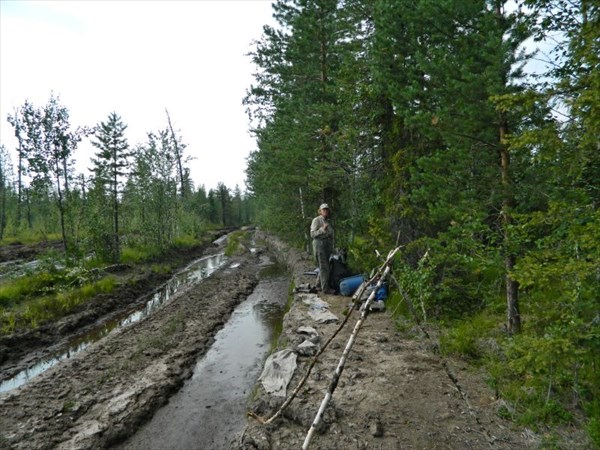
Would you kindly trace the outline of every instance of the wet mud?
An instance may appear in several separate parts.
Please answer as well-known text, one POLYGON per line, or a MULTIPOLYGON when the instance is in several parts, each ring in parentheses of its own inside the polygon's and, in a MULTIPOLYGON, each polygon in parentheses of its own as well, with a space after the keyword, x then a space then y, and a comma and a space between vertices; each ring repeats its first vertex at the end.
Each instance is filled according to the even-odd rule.
MULTIPOLYGON (((101 294, 82 305, 67 316, 56 321, 45 323, 33 330, 20 330, 10 335, 0 337, 0 382, 12 378, 32 365, 44 359, 48 359, 79 337, 92 332, 103 323, 118 319, 128 312, 140 309, 162 286, 172 278, 177 268, 183 268, 190 262, 207 254, 214 253, 215 249, 211 243, 179 251, 173 251, 163 256, 163 259, 157 262, 169 264, 176 269, 163 273, 155 273, 150 267, 134 268, 122 265, 109 268, 111 274, 115 276, 121 285, 117 290, 109 294, 101 294)), ((43 243, 35 246, 16 245, 1 247, 0 258, 10 259, 22 254, 27 255, 31 258, 43 255, 58 245, 57 243, 43 243)), ((214 232, 213 238, 218 238, 226 234, 226 230, 214 232)))
POLYGON ((264 361, 269 351, 277 325, 281 324, 288 297, 290 281, 285 272, 281 270, 270 270, 266 276, 262 276, 252 294, 235 309, 228 321, 215 337, 215 341, 208 352, 195 365, 193 375, 175 395, 134 436, 115 448, 131 450, 200 449, 213 449, 228 448, 232 437, 241 431, 244 425, 247 406, 264 361))
MULTIPOLYGON (((129 308, 112 319, 101 321, 84 333, 80 333, 70 339, 66 345, 56 345, 51 348, 56 350, 46 349, 46 355, 31 363, 11 377, 0 382, 0 393, 14 389, 24 384, 63 360, 68 359, 106 336, 115 330, 135 323, 157 311, 159 307, 173 298, 177 292, 190 284, 198 282, 208 277, 226 263, 228 258, 222 252, 202 257, 177 273, 163 285, 156 289, 152 295, 148 296, 145 304, 140 307, 133 309, 129 308)), ((22 362, 11 367, 11 371, 4 369, 4 377, 26 364, 22 362)))
POLYGON ((177 292, 172 300, 163 305, 154 313, 136 323, 113 332, 72 357, 61 362, 20 387, 0 394, 0 448, 29 449, 42 449, 107 448, 126 440, 162 406, 183 384, 192 374, 195 362, 211 348, 215 334, 224 326, 235 307, 252 293, 258 281, 261 249, 232 257, 226 265, 201 282, 177 292))

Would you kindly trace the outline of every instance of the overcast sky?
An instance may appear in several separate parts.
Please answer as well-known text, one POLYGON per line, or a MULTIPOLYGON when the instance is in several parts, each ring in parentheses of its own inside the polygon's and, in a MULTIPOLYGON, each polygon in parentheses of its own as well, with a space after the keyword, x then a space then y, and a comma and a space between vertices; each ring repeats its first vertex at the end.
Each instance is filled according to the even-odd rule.
MULTIPOLYGON (((128 126, 126 135, 131 145, 144 142, 147 132, 163 129, 168 125, 164 108, 168 108, 174 127, 188 146, 185 154, 197 158, 189 164, 195 184, 214 189, 219 181, 233 189, 237 183, 244 190, 246 157, 256 144, 248 133, 248 120, 241 103, 247 89, 253 81, 254 68, 247 53, 253 49, 252 41, 261 38, 263 24, 273 24, 271 0, 106 1, 77 0, 49 1, 0 0, 0 142, 10 150, 16 148, 14 131, 5 118, 28 99, 37 107, 44 107, 53 92, 70 111, 72 126, 94 125, 107 119, 109 112, 116 111, 128 126)), ((87 142, 82 142, 75 155, 80 173, 89 167, 89 158, 96 150, 87 142)))

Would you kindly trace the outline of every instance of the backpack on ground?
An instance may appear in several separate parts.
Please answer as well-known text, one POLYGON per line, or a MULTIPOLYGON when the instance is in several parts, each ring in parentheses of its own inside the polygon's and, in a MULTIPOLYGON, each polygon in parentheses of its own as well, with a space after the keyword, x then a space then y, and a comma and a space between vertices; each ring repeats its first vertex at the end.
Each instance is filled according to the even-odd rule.
POLYGON ((337 292, 341 291, 340 290, 340 281, 345 278, 351 275, 351 272, 347 265, 345 255, 343 252, 340 254, 332 255, 329 260, 330 270, 329 284, 331 289, 333 289, 337 292))

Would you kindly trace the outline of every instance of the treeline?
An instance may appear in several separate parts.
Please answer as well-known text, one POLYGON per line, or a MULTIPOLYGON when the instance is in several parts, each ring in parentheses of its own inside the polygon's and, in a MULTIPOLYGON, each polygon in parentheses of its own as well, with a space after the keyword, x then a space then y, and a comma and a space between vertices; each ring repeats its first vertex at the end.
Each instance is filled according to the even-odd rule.
POLYGON ((217 226, 240 226, 252 220, 251 202, 237 186, 232 190, 222 183, 207 192, 204 186, 194 187, 188 165, 192 158, 186 154, 186 145, 173 128, 167 111, 164 129, 148 133, 146 142, 130 145, 126 135, 127 126, 114 111, 105 120, 92 127, 75 127, 71 124, 68 109, 52 94, 46 106, 38 107, 27 101, 6 118, 14 129, 17 145, 13 152, 18 157, 14 163, 7 148, 0 146, 0 239, 18 240, 29 236, 37 239, 56 236, 62 239, 65 255, 76 258, 94 256, 101 261, 119 262, 123 246, 145 248, 160 252, 180 240, 196 239, 207 229, 217 226), (96 149, 89 175, 74 172, 78 144, 87 138, 96 149))
POLYGON ((252 55, 259 69, 245 99, 259 147, 249 158, 248 185, 255 198, 258 224, 283 234, 299 245, 306 243, 308 227, 318 205, 325 200, 333 209, 338 247, 349 247, 354 263, 374 267, 374 249, 382 251, 403 244, 403 260, 395 273, 417 305, 422 319, 451 323, 445 331, 445 348, 488 363, 492 382, 510 406, 504 413, 527 424, 574 422, 585 413, 591 438, 600 444, 600 146, 600 5, 590 1, 527 0, 517 2, 511 11, 503 0, 277 0, 272 10, 279 26, 267 26, 252 55), (537 42, 557 43, 550 52, 533 54, 526 50, 537 42), (524 65, 546 59, 547 71, 525 74, 524 65), (491 339, 500 344, 500 355, 481 345, 491 339))

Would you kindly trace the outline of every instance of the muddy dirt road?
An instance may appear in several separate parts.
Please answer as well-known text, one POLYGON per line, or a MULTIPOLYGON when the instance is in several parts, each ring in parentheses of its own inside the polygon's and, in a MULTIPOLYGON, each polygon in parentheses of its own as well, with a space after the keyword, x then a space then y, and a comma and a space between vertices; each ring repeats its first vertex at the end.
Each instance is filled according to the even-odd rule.
POLYGON ((125 440, 180 388, 186 378, 190 378, 195 361, 211 347, 214 336, 222 327, 236 306, 251 294, 258 280, 260 249, 229 258, 228 264, 197 285, 180 291, 153 314, 132 325, 118 329, 74 356, 64 360, 19 388, 0 394, 0 448, 31 449, 105 448, 125 440))
POLYGON ((169 399, 169 403, 159 410, 150 421, 122 445, 116 448, 131 450, 191 449, 195 448, 210 449, 227 448, 232 436, 241 431, 244 425, 248 401, 270 347, 277 324, 281 322, 287 301, 290 279, 280 271, 271 271, 268 276, 262 275, 253 293, 236 308, 229 320, 217 334, 213 345, 194 367, 194 373, 177 394, 169 399))
MULTIPOLYGON (((288 268, 295 285, 312 281, 301 274, 314 268, 309 256, 284 246, 278 239, 256 232, 256 249, 231 258, 225 266, 197 285, 180 291, 153 314, 110 334, 17 389, 0 394, 0 448, 21 449, 171 448, 176 449, 300 449, 359 313, 352 317, 317 363, 303 389, 279 419, 266 426, 243 414, 247 409, 267 419, 285 399, 266 392, 261 383, 254 384, 261 370, 239 369, 232 378, 248 377, 246 401, 227 402, 227 388, 215 386, 214 394, 194 383, 220 379, 215 368, 232 363, 236 352, 255 360, 265 358, 268 349, 257 345, 255 354, 241 342, 233 347, 220 346, 218 333, 227 334, 227 323, 235 322, 235 311, 258 290, 262 259, 273 252, 288 268), (198 420, 208 422, 229 415, 232 422, 220 431, 204 432, 199 436, 186 427, 198 420), (225 355, 225 362, 215 362, 225 355)), ((432 342, 415 326, 408 324, 401 334, 387 312, 371 313, 357 339, 318 433, 312 439, 310 449, 544 449, 543 435, 517 427, 496 415, 502 403, 485 384, 483 374, 462 362, 439 357, 432 342)), ((292 296, 275 351, 288 350, 298 365, 287 387, 288 393, 296 386, 311 359, 304 344, 307 339, 319 346, 328 339, 340 322, 320 322, 314 312, 326 310, 341 321, 350 304, 348 297, 296 293, 292 296)), ((584 437, 574 434, 555 448, 591 449, 584 437)))

